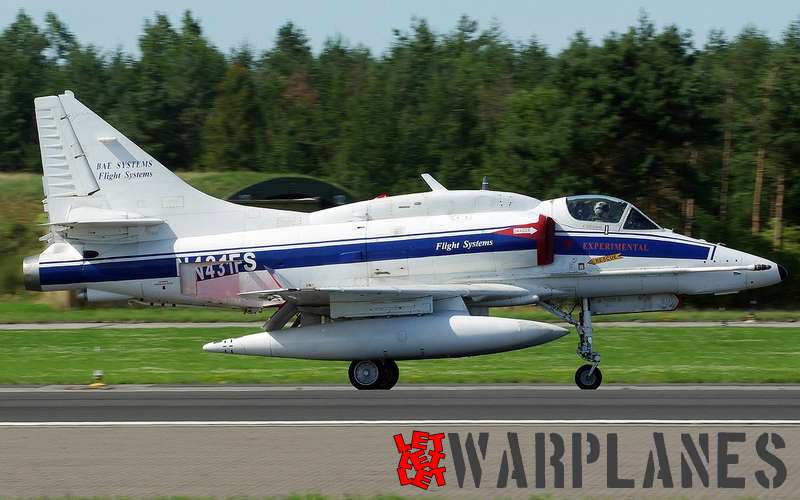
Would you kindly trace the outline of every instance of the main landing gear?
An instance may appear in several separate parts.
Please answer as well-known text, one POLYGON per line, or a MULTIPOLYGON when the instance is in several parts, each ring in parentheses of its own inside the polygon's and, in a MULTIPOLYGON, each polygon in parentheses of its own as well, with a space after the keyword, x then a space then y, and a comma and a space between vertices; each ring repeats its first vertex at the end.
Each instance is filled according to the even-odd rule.
POLYGON ((584 364, 575 372, 575 382, 580 389, 589 390, 597 389, 601 385, 602 379, 602 374, 598 366, 600 362, 600 353, 593 351, 593 332, 589 299, 584 297, 581 301, 581 309, 579 313, 579 319, 575 320, 572 315, 572 310, 568 313, 553 305, 542 301, 539 305, 564 321, 576 327, 579 338, 577 353, 579 357, 590 364, 584 364))
POLYGON ((396 363, 392 360, 356 360, 351 363, 348 372, 350 381, 353 386, 360 390, 372 390, 376 389, 385 390, 391 389, 397 382, 399 378, 399 369, 396 363))

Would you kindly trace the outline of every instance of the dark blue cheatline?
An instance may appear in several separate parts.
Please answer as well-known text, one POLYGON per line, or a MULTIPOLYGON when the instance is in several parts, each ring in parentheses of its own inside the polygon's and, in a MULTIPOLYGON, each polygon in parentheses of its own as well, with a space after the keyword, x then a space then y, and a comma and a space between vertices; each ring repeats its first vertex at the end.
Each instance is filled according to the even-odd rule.
MULTIPOLYGON (((465 254, 529 250, 536 251, 536 240, 490 233, 388 241, 366 242, 284 249, 254 251, 257 269, 281 269, 412 258, 465 254)), ((41 267, 41 285, 168 278, 178 276, 175 255, 165 258, 132 260, 124 262, 93 263, 87 262, 81 265, 41 267)), ((188 261, 193 261, 196 256, 190 256, 188 261)))
MULTIPOLYGON (((258 269, 281 269, 424 257, 537 249, 535 240, 490 233, 386 241, 355 242, 344 244, 284 249, 254 251, 258 269)), ((615 253, 633 257, 676 258, 705 260, 711 247, 696 244, 646 238, 624 238, 557 235, 556 240, 556 255, 605 255, 615 253)), ((167 278, 178 276, 174 255, 166 258, 133 260, 122 262, 86 262, 82 265, 41 267, 41 285, 167 278)))
POLYGON ((693 243, 646 238, 625 238, 586 236, 573 236, 558 235, 556 238, 555 253, 563 255, 606 255, 620 253, 624 256, 662 258, 705 260, 709 258, 709 252, 712 246, 693 243))

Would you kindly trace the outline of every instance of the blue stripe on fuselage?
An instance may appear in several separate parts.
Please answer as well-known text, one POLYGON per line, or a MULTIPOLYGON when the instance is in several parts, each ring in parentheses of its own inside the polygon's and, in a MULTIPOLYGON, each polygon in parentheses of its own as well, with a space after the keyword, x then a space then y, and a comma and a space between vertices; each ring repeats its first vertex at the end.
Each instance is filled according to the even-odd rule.
MULTIPOLYGON (((256 269, 283 269, 364 262, 451 255, 524 250, 536 250, 536 240, 493 233, 484 233, 388 241, 360 242, 334 245, 280 249, 270 249, 254 251, 256 269)), ((81 265, 42 267, 39 272, 42 285, 167 278, 177 276, 176 256, 163 258, 131 260, 122 262, 85 262, 81 265)), ((183 262, 194 262, 198 256, 203 259, 214 252, 180 258, 183 262)), ((237 265, 239 271, 245 269, 241 263, 237 265)), ((248 250, 240 250, 241 255, 248 250)))
POLYGON ((673 240, 664 240, 648 238, 589 236, 557 235, 555 239, 555 253, 563 255, 604 255, 620 253, 624 256, 637 257, 667 258, 682 259, 694 259, 703 260, 707 259, 711 245, 706 246, 690 243, 685 243, 673 240))
MULTIPOLYGON (((375 241, 284 249, 267 249, 251 252, 255 255, 256 269, 281 269, 411 258, 491 252, 498 252, 537 249, 535 240, 492 233, 474 234, 387 241, 375 241)), ((563 233, 555 236, 555 253, 561 255, 604 255, 620 252, 623 256, 688 259, 707 259, 710 246, 668 240, 639 237, 576 236, 563 233)), ((173 253, 170 257, 130 260, 119 262, 85 262, 81 265, 43 266, 40 270, 40 280, 43 285, 168 278, 177 276, 176 257, 173 253)), ((225 254, 220 252, 204 252, 180 259, 192 263, 198 257, 225 254)))

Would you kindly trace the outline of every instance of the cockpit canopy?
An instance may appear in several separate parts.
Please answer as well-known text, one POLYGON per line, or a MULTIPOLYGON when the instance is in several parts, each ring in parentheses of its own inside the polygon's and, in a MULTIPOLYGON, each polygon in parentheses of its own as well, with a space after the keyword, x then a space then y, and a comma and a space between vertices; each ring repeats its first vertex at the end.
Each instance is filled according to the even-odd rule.
MULTIPOLYGON (((583 195, 564 198, 568 214, 577 224, 565 224, 580 227, 622 226, 617 229, 630 230, 660 230, 661 228, 631 204, 620 199, 603 195, 583 195)), ((563 224, 568 221, 559 221, 563 224)))

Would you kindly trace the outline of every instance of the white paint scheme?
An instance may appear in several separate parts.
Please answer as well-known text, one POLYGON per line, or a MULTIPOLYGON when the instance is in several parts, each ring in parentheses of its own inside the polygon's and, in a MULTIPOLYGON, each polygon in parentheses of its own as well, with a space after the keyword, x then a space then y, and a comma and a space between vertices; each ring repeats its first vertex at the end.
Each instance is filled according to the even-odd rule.
POLYGON ((263 354, 326 359, 405 359, 415 357, 459 356, 521 348, 561 336, 559 331, 539 323, 484 317, 490 307, 537 303, 577 326, 582 338, 578 353, 596 368, 600 356, 592 350, 591 312, 619 312, 670 308, 675 295, 731 293, 781 282, 786 270, 763 258, 659 228, 629 230, 624 223, 637 209, 611 197, 607 201, 623 208, 616 222, 573 216, 576 197, 541 201, 524 195, 486 190, 450 191, 426 173, 423 178, 432 191, 369 200, 307 214, 239 206, 196 191, 77 100, 69 90, 62 95, 36 98, 35 105, 43 165, 44 208, 48 215, 47 247, 41 254, 24 259, 25 286, 37 290, 90 289, 93 296, 126 297, 152 304, 222 305, 254 310, 272 306, 290 307, 270 320, 270 331, 240 340, 243 346, 262 341, 263 354), (583 314, 580 322, 566 317, 551 301, 580 300, 583 314), (299 311, 299 329, 278 331, 299 311), (395 341, 404 331, 409 333, 402 347, 395 341), (423 344, 435 346, 421 351, 423 344))
MULTIPOLYGON (((117 214, 130 213, 126 218, 151 217, 167 219, 169 223, 137 235, 137 241, 157 241, 177 235, 183 237, 208 234, 208 227, 224 228, 229 231, 269 228, 301 224, 308 218, 305 214, 274 210, 255 210, 214 198, 190 187, 148 154, 77 100, 70 91, 61 95, 35 98, 35 108, 44 172, 45 207, 51 225, 69 221, 76 210, 112 211, 117 214), (116 168, 119 162, 139 162, 127 168, 116 168)), ((94 221, 93 217, 84 221, 94 221)))

